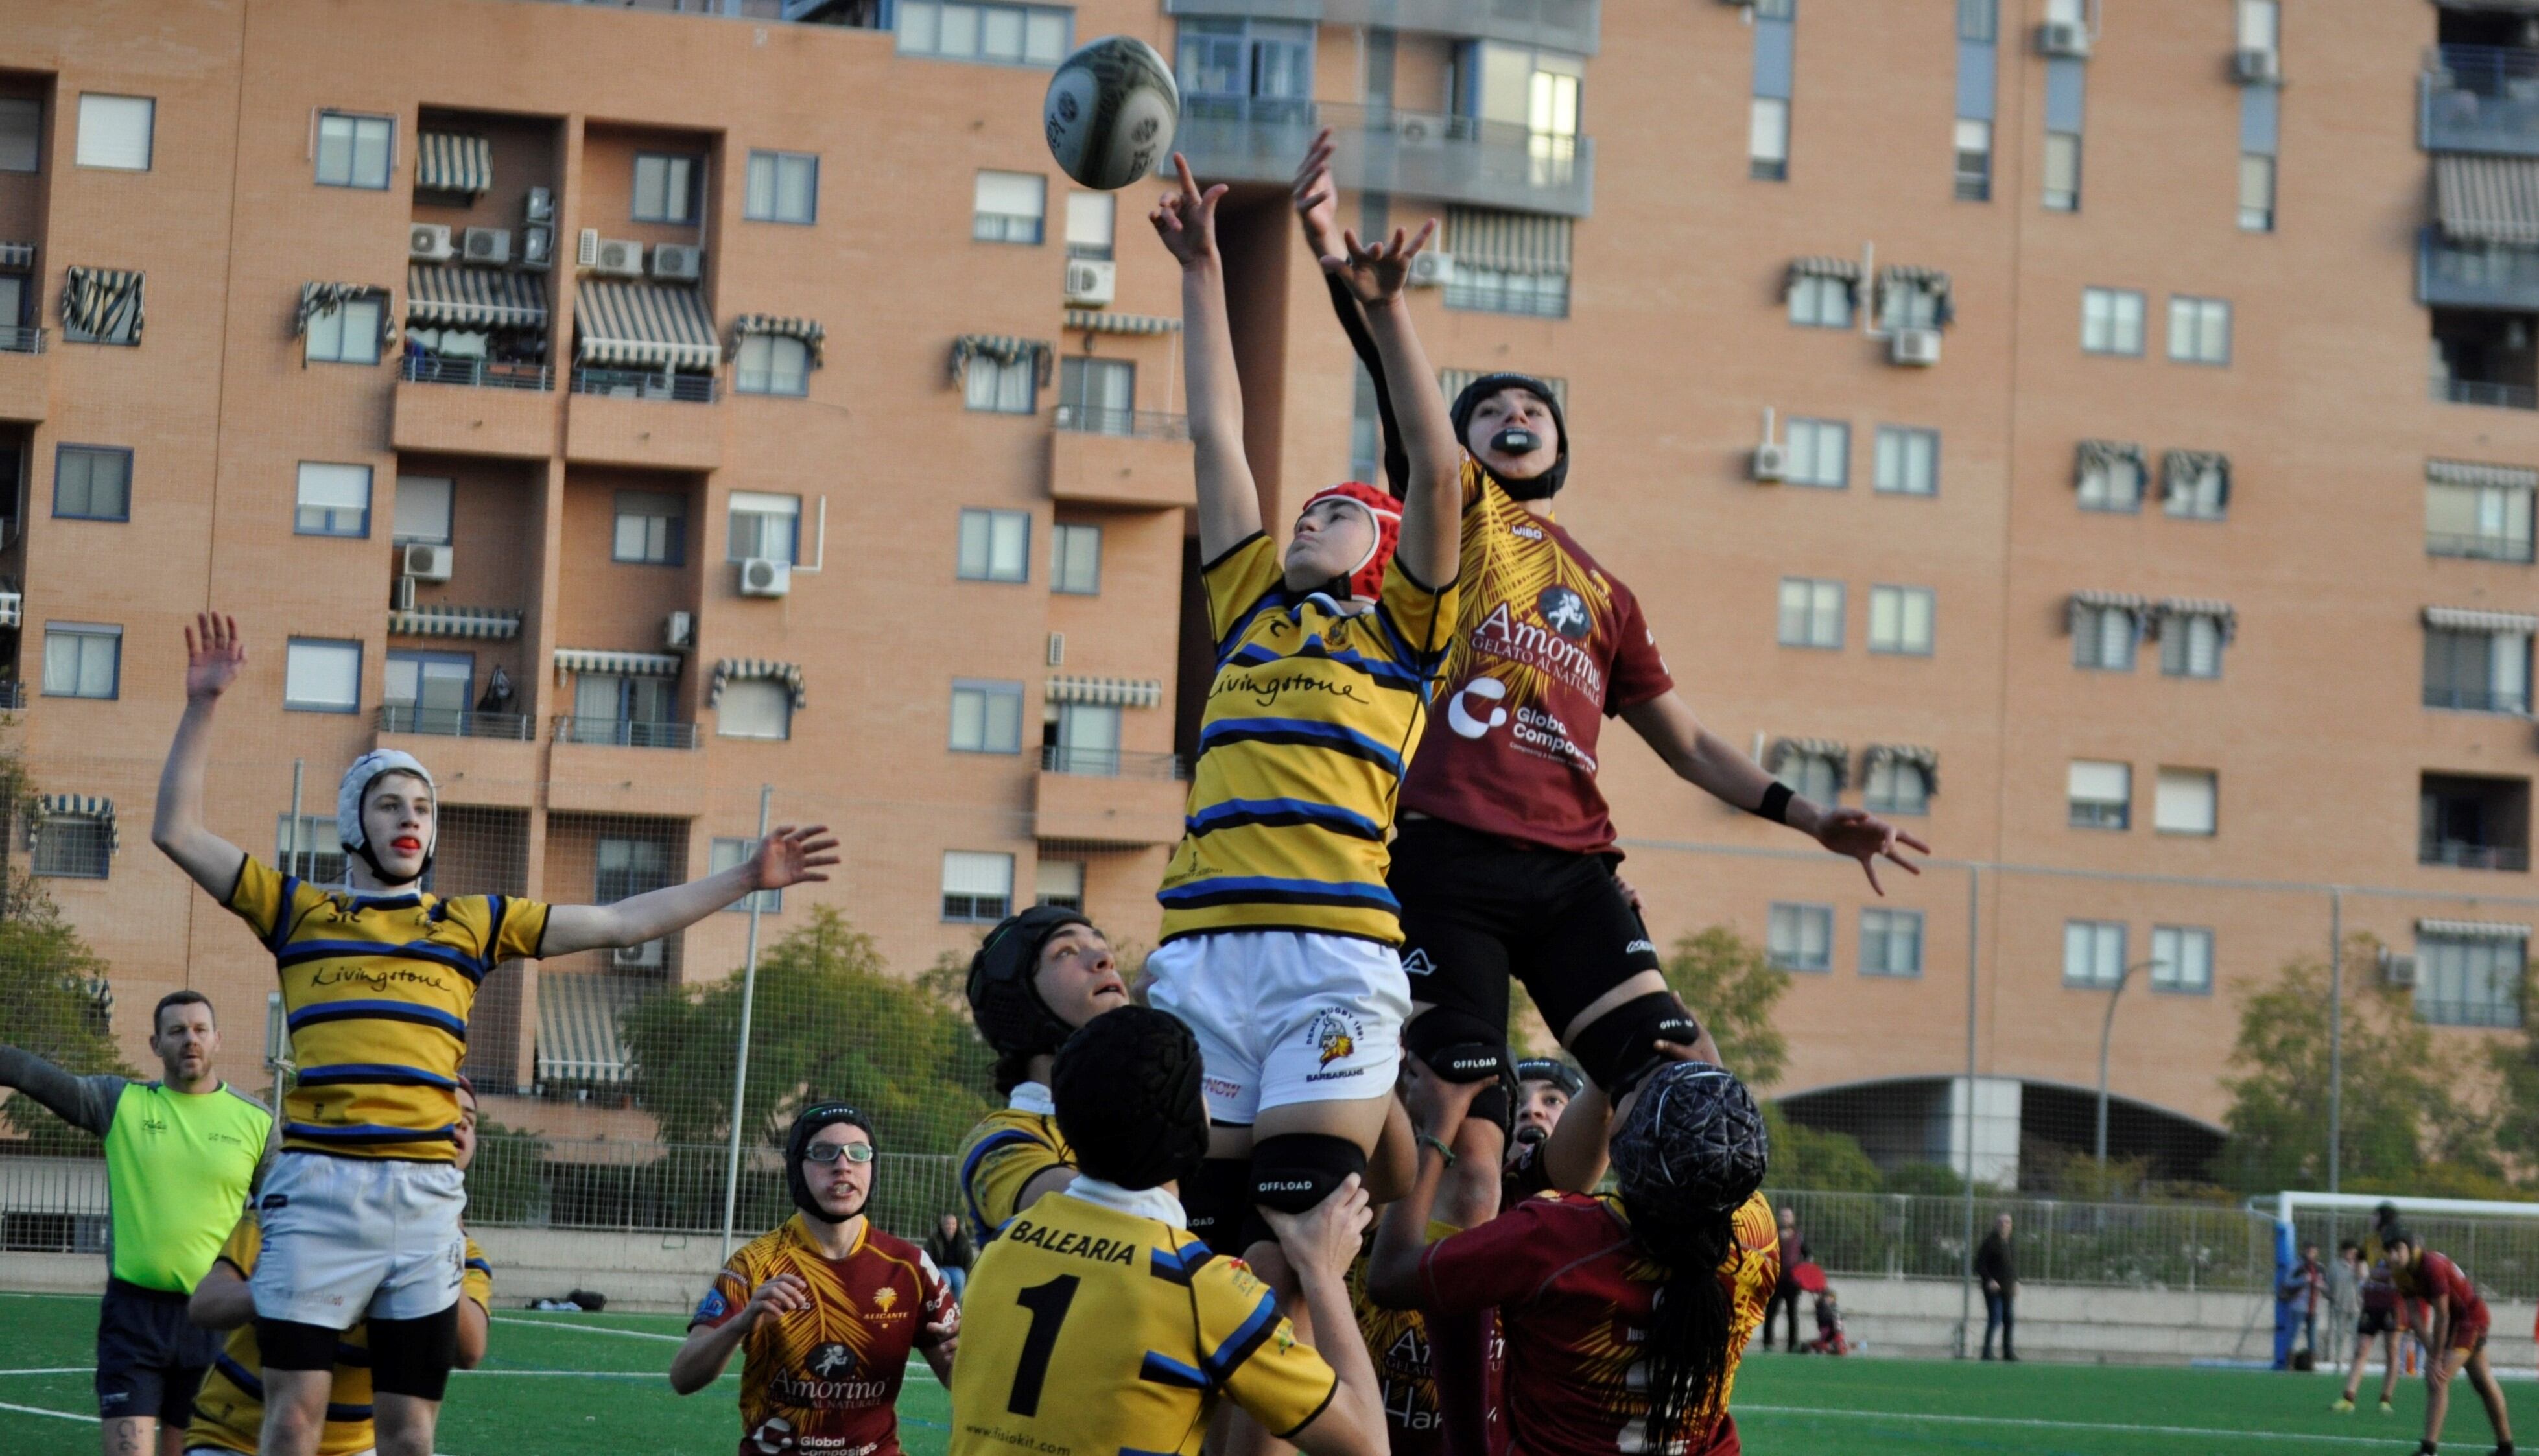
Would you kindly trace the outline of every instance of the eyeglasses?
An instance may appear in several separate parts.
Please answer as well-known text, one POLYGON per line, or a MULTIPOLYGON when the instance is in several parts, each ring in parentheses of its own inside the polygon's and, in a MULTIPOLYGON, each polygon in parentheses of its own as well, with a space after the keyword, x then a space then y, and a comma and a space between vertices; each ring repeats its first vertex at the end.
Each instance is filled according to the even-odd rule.
POLYGON ((813 1144, 806 1148, 805 1155, 809 1161, 825 1165, 837 1162, 843 1156, 847 1162, 858 1164, 871 1163, 875 1150, 870 1143, 813 1144))

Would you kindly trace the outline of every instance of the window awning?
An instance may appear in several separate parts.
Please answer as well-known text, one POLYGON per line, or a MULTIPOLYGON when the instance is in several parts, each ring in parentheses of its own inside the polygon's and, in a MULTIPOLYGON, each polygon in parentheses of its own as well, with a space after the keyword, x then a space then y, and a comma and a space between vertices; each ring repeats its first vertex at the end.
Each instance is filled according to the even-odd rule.
POLYGON ((1045 685, 1045 701, 1054 704, 1153 708, 1161 703, 1162 685, 1159 680, 1136 680, 1073 676, 1052 676, 1045 685))
POLYGON ((2139 594, 2093 589, 2084 589, 2073 592, 2068 600, 2066 614, 2066 631, 2076 634, 2083 630, 2082 616, 2085 612, 2113 610, 2128 613, 2133 617, 2138 634, 2147 620, 2148 601, 2139 594))
POLYGON ((1900 289, 1918 291, 1932 298, 1936 307, 1936 322, 1944 326, 1954 317, 1952 276, 1944 270, 1912 265, 1887 265, 1880 271, 1879 287, 1882 294, 1900 289))
POLYGON ((2469 632, 2532 634, 2539 631, 2539 616, 2479 609, 2427 606, 2423 614, 2425 625, 2438 629, 2469 632))
POLYGON ((2539 159, 2436 152, 2435 161, 2436 215, 2442 232, 2454 241, 2528 246, 2539 245, 2539 159))
POLYGON ((2235 636, 2236 617, 2234 608, 2230 602, 2213 599, 2171 597, 2163 599, 2153 608, 2153 614, 2162 619, 2201 617, 2213 619, 2218 623, 2226 644, 2235 636))
POLYGON ((556 648, 553 654, 557 671, 594 672, 644 676, 676 677, 683 661, 677 655, 620 651, 556 648))
POLYGON ((712 370, 721 365, 721 348, 701 297, 694 289, 584 279, 577 288, 576 322, 579 361, 587 365, 712 370))
POLYGON ((1565 275, 1570 273, 1574 220, 1569 217, 1449 206, 1446 223, 1446 248, 1459 262, 1480 268, 1513 273, 1565 275))
POLYGON ((548 307, 542 274, 469 267, 412 264, 408 276, 408 324, 470 328, 518 328, 543 330, 548 324, 548 307))
POLYGON ((783 682, 790 692, 792 707, 798 710, 807 707, 803 675, 798 664, 768 659, 719 659, 713 667, 706 701, 709 707, 719 706, 725 686, 730 681, 771 680, 783 682))
POLYGON ((2162 458, 2162 477, 2165 484, 2172 491, 2183 489, 2192 485, 2208 472, 2219 472, 2227 492, 2230 469, 2229 457, 2223 452, 2176 449, 2164 452, 2162 458))
POLYGON ((1147 335, 1180 331, 1183 321, 1177 317, 1110 312, 1106 311, 1071 309, 1064 312, 1064 326, 1069 331, 1147 335))
POLYGON ((60 309, 63 328, 95 337, 139 342, 143 327, 143 271, 75 266, 67 267, 60 309))
POLYGON ((119 851, 119 830, 114 802, 108 797, 68 795, 38 795, 36 800, 35 813, 29 822, 29 839, 31 846, 40 833, 44 821, 53 817, 84 818, 98 821, 106 829, 108 854, 119 851))
POLYGON ((433 606, 389 612, 388 632, 395 635, 486 640, 512 640, 518 636, 523 613, 513 609, 455 606, 433 606))
POLYGON ((2416 935, 2455 938, 2507 940, 2527 940, 2530 936, 2530 927, 2524 924, 2419 918, 2415 925, 2416 935))
POLYGON ((739 315, 734 321, 734 335, 756 334, 794 338, 804 343, 811 364, 816 368, 823 362, 825 326, 811 318, 748 313, 739 315))
POLYGON ((1001 365, 1010 365, 1028 357, 1035 360, 1036 376, 1040 383, 1046 384, 1050 378, 1054 350, 1049 343, 1012 336, 971 334, 958 337, 953 343, 950 359, 951 379, 957 383, 964 380, 969 363, 974 358, 987 358, 1001 365))
POLYGON ((2433 483, 2470 487, 2488 487, 2505 489, 2539 489, 2539 470, 2516 466, 2438 459, 2427 461, 2427 479, 2433 483))
POLYGON ((616 1083, 628 1079, 630 1060, 619 1027, 619 1017, 642 994, 640 986, 627 979, 604 974, 541 973, 537 979, 538 1018, 536 1076, 542 1081, 616 1083))
POLYGON ((2076 457, 2076 480, 2095 470, 2105 470, 2119 464, 2130 465, 2139 472, 2144 466, 2144 451, 2137 443, 2100 440, 2083 440, 2078 443, 2076 457))
POLYGON ((349 301, 375 300, 380 304, 378 320, 379 342, 384 346, 396 340, 397 332, 387 289, 375 285, 309 282, 303 285, 295 317, 294 336, 305 335, 311 318, 337 312, 349 301))
POLYGON ((487 138, 462 134, 424 132, 418 135, 416 185, 417 190, 480 195, 493 187, 491 145, 487 138))
POLYGON ((1831 256, 1807 256, 1793 259, 1788 266, 1784 281, 1784 297, 1804 278, 1829 278, 1856 286, 1862 275, 1862 268, 1857 260, 1831 256))
POLYGON ((1850 755, 1848 745, 1838 740, 1816 737, 1785 737, 1774 739, 1766 748, 1763 765, 1767 772, 1778 773, 1790 759, 1804 757, 1821 758, 1831 763, 1837 788, 1844 786, 1848 781, 1850 755))
POLYGON ((1939 792, 1937 773, 1939 756, 1936 749, 1920 744, 1870 744, 1863 752, 1863 771, 1865 776, 1873 765, 1885 761, 1910 765, 1920 770, 1927 793, 1935 794, 1939 792))

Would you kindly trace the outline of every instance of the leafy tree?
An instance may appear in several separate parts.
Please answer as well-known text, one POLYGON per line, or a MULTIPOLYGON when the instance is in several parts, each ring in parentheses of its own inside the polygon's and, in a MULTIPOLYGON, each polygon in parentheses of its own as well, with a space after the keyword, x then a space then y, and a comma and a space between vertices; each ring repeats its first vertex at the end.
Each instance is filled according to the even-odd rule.
POLYGON ((1882 1176, 1857 1140, 1846 1134, 1817 1129, 1790 1120, 1775 1101, 1761 1104, 1771 1146, 1767 1185, 1776 1189, 1839 1192, 1876 1192, 1882 1188, 1882 1176))
MULTIPOLYGON (((6 1007, 0 1039, 43 1057, 75 1075, 140 1075, 122 1057, 109 1023, 113 1004, 107 963, 90 948, 35 880, 20 867, 5 864, 6 846, 18 841, 17 829, 35 810, 35 792, 18 742, 0 743, 0 1007, 6 1007)), ((0 1093, 0 1125, 24 1137, 31 1151, 55 1154, 94 1154, 100 1146, 96 1137, 69 1127, 30 1098, 0 1093)))
POLYGON ((473 1221, 491 1224, 536 1222, 547 1199, 542 1175, 547 1151, 545 1141, 530 1131, 511 1128, 481 1115, 477 1124, 478 1150, 465 1175, 468 1217, 473 1221))
POLYGON ((2493 1137, 2499 1150, 2516 1162, 2525 1178, 2539 1170, 2539 1025, 2533 1024, 2530 968, 2525 964, 2519 1004, 2524 1009, 2521 1035, 2487 1047, 2488 1063, 2497 1079, 2493 1111, 2493 1137))
POLYGON ((1772 1024, 1773 1007, 1788 989, 1788 974, 1772 966, 1764 948, 1724 926, 1715 926, 1679 938, 1664 967, 1665 980, 1717 1041, 1725 1065, 1751 1087, 1759 1090, 1776 1082, 1787 1066, 1787 1040, 1772 1024))

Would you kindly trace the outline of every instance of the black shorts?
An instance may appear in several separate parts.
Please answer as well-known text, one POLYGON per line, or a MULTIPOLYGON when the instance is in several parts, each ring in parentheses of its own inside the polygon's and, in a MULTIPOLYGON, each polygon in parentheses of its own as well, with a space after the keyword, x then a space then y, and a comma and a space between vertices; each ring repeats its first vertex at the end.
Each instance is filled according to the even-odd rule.
POLYGON ((220 1348, 222 1333, 194 1326, 187 1318, 188 1295, 150 1289, 111 1278, 101 1305, 95 1384, 102 1421, 148 1418, 180 1429, 189 1421, 194 1395, 220 1348))
POLYGON ((1556 1037, 1591 1004, 1639 973, 1659 969, 1660 960, 1643 923, 1618 888, 1610 857, 1523 845, 1437 819, 1404 820, 1393 846, 1389 884, 1401 905, 1404 961, 1413 1001, 1465 1008, 1495 1027, 1508 1019, 1510 974, 1525 986, 1556 1037))
POLYGON ((2390 1308, 2373 1308, 2366 1306, 2361 1313, 2357 1327, 2358 1334, 2361 1338, 2367 1339, 2386 1334, 2395 1333, 2399 1328, 2396 1311, 2390 1308))

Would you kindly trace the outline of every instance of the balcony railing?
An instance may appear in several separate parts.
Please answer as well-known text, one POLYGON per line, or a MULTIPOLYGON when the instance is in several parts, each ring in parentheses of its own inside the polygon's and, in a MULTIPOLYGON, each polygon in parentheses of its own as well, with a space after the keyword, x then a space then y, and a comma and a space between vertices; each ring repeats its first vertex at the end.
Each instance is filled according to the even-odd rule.
POLYGON ((2427 684, 2421 692, 2425 707, 2474 712, 2523 715, 2528 712, 2528 693, 2516 691, 2504 691, 2482 688, 2448 687, 2427 684))
POLYGON ((1092 748, 1045 743, 1041 750, 1041 767, 1045 772, 1081 776, 1166 780, 1188 780, 1189 772, 1185 761, 1177 754, 1092 748))
POLYGON ((2481 406, 2520 409, 2539 409, 2539 387, 2480 381, 2450 379, 2437 376, 2432 380, 2432 397, 2440 401, 2481 406))
POLYGON ((2428 52, 2420 84, 2420 144, 2428 150, 2539 156, 2539 51, 2516 47, 2442 45, 2428 52))
POLYGON ((572 373, 572 389, 574 393, 653 400, 669 400, 712 403, 719 397, 719 378, 713 375, 675 374, 578 367, 572 373))
POLYGON ((2503 536, 2465 533, 2429 532, 2426 537, 2426 554, 2433 556, 2527 563, 2533 561, 2533 542, 2527 538, 2516 539, 2503 536))
POLYGON ((675 749, 694 749, 699 742, 699 733, 695 724, 589 717, 560 716, 554 720, 554 741, 562 743, 675 749))
POLYGON ((0 711, 23 711, 27 705, 28 695, 25 682, 14 680, 0 680, 0 711))
POLYGON ((40 327, 0 327, 0 353, 41 354, 45 352, 46 330, 40 327))
POLYGON ((378 708, 375 727, 380 731, 440 736, 485 738, 525 741, 531 737, 531 718, 522 714, 483 712, 471 709, 429 708, 408 704, 386 704, 378 708))
POLYGON ((2429 306, 2539 312, 2539 248, 2491 244, 2460 243, 2444 238, 2430 227, 2420 237, 2419 267, 2419 301, 2429 306))
POLYGON ((749 20, 758 22, 785 21, 868 29, 879 26, 880 0, 560 0, 560 3, 593 5, 613 9, 749 20))
POLYGON ((1338 186, 1532 212, 1583 216, 1592 209, 1594 146, 1589 138, 1536 132, 1525 126, 1457 115, 1349 104, 1271 98, 1185 96, 1175 146, 1191 158, 1195 170, 1213 180, 1290 181, 1295 162, 1322 126, 1335 129, 1334 175, 1338 186))
POLYGON ((554 371, 547 365, 491 363, 487 361, 410 354, 400 361, 400 378, 408 381, 531 390, 552 390, 554 371))
POLYGON ((2498 845, 2439 839, 2422 839, 2420 843, 2420 865, 2509 871, 2525 871, 2528 867, 2528 852, 2526 846, 2498 845))
POLYGON ((1171 413, 1118 409, 1061 403, 1054 411, 1055 428, 1069 432, 1171 441, 1187 441, 1190 437, 1187 416, 1171 413))

